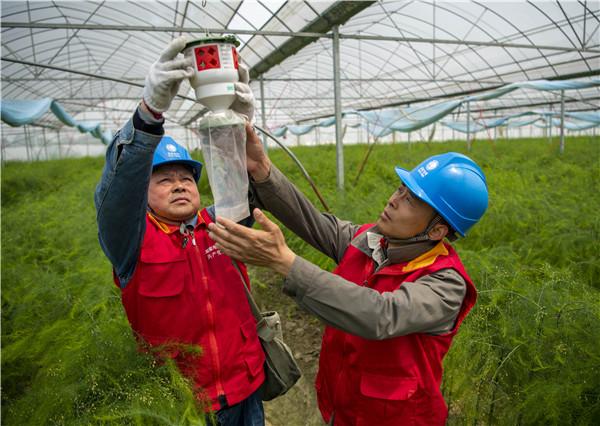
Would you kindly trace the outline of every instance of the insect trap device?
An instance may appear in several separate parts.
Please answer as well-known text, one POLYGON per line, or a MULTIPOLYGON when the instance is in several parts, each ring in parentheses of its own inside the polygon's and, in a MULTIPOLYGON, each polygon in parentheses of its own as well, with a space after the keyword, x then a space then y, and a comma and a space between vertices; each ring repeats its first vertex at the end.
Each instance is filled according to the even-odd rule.
POLYGON ((216 214, 235 221, 241 220, 249 216, 248 197, 248 177, 246 167, 246 144, 245 117, 229 109, 235 98, 235 84, 238 80, 238 54, 236 48, 240 42, 233 36, 211 37, 210 36, 189 42, 183 52, 186 57, 190 56, 194 58, 194 74, 190 79, 190 83, 195 92, 196 100, 211 110, 198 123, 201 147, 210 184, 214 198, 216 214))

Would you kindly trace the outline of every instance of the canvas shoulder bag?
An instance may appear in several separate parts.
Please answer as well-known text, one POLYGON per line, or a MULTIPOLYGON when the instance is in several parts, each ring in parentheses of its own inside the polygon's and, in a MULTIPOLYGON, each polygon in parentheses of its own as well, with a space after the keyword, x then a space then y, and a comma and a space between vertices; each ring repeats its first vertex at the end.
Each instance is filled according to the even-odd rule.
POLYGON ((284 394, 298 381, 301 376, 301 372, 297 363, 290 349, 283 341, 281 321, 278 313, 274 311, 260 312, 256 303, 246 285, 243 285, 250 306, 257 323, 257 331, 259 339, 265 355, 265 362, 264 366, 265 374, 265 380, 260 388, 261 396, 263 401, 269 401, 284 394))

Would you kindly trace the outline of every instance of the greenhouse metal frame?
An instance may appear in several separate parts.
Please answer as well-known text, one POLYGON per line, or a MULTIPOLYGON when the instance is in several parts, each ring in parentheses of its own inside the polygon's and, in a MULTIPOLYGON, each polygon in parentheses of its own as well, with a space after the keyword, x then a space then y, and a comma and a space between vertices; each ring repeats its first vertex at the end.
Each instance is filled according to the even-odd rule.
MULTIPOLYGON (((210 34, 234 34, 241 40, 240 55, 251 69, 251 86, 257 99, 257 124, 270 131, 286 125, 302 125, 335 116, 334 126, 316 129, 312 140, 337 142, 338 187, 344 187, 343 143, 364 142, 366 134, 359 130, 353 135, 344 125, 343 111, 359 112, 432 105, 441 102, 485 93, 513 83, 541 80, 558 81, 598 82, 600 71, 600 3, 589 1, 447 2, 439 1, 176 1, 2 1, 2 100, 33 100, 49 98, 60 104, 77 122, 95 122, 114 133, 128 120, 140 99, 147 70, 170 39, 184 34, 192 38, 210 34)), ((470 102, 450 114, 454 121, 485 120, 535 110, 597 113, 600 96, 599 85, 579 89, 547 91, 520 89, 495 99, 470 102)), ((19 128, 2 123, 2 158, 10 158, 7 150, 19 150, 28 160, 73 154, 97 154, 105 148, 98 140, 68 127, 49 111, 34 123, 19 128)), ((194 123, 208 111, 194 99, 194 92, 188 84, 182 84, 179 95, 166 115, 166 131, 192 148, 194 144, 194 123)), ((550 133, 552 120, 543 130, 530 127, 530 134, 550 133)), ((392 134, 390 138, 410 141, 411 135, 392 134)), ((448 138, 448 129, 439 133, 438 138, 448 138)))

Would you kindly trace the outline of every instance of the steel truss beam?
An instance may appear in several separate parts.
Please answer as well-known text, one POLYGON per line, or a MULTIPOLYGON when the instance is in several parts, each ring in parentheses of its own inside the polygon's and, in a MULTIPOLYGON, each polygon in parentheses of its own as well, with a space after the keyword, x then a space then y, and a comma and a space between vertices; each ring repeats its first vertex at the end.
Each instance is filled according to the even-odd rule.
MULTIPOLYGON (((143 88, 144 84, 129 80, 106 76, 99 75, 85 72, 52 65, 41 64, 32 62, 2 57, 0 60, 30 66, 44 68, 58 71, 67 73, 71 73, 81 75, 94 79, 106 80, 120 83, 138 87, 143 88)), ((183 99, 187 100, 196 101, 196 99, 181 95, 177 95, 177 97, 183 99)))
MULTIPOLYGON (((279 64, 305 47, 322 37, 335 38, 333 33, 326 35, 332 29, 342 25, 354 16, 375 3, 375 1, 340 1, 335 3, 321 14, 318 19, 306 25, 302 30, 316 35, 312 37, 305 37, 288 33, 285 35, 293 37, 286 41, 281 45, 252 67, 250 71, 250 77, 255 78, 265 73, 273 67, 279 64)), ((335 35, 339 43, 339 31, 335 35)))
MULTIPOLYGON (((93 79, 101 79, 143 88, 143 84, 128 80, 98 75, 51 65, 40 64, 8 58, 0 58, 4 61, 22 64, 30 66, 46 68, 68 73, 78 74, 93 79)), ((428 98, 418 98, 399 102, 358 109, 362 111, 374 110, 392 107, 401 106, 428 101, 469 95, 496 89, 505 85, 500 83, 500 85, 454 93, 428 98)), ((596 69, 588 72, 576 73, 548 78, 548 80, 554 80, 580 78, 600 75, 600 69, 596 69)), ((545 102, 536 104, 518 105, 485 109, 481 111, 487 111, 553 104, 554 102, 545 102)), ((296 122, 300 123, 315 120, 331 116, 333 114, 325 114, 301 119, 296 122)), ((185 127, 207 111, 201 110, 185 123, 180 123, 185 127)), ((587 98, 589 99, 567 100, 565 102, 569 103, 577 101, 584 102, 588 100, 598 100, 599 98, 587 98)), ((185 96, 177 95, 178 98, 187 100, 196 101, 195 99, 185 96)), ((120 99, 130 99, 128 98, 117 98, 120 99)))
MULTIPOLYGON (((431 97, 422 98, 418 98, 385 104, 378 105, 373 107, 357 108, 358 111, 368 111, 417 104, 421 102, 432 101, 470 95, 500 88, 509 83, 504 83, 499 85, 450 93, 431 97)), ((597 69, 589 71, 546 78, 546 80, 563 80, 588 77, 600 75, 600 69, 597 69)), ((332 117, 331 113, 303 118, 296 121, 300 123, 323 118, 332 117)))
MULTIPOLYGON (((2 28, 55 29, 89 30, 96 31, 129 31, 152 32, 176 32, 199 33, 229 34, 289 37, 314 39, 323 38, 333 38, 333 34, 308 31, 302 32, 269 31, 225 29, 219 28, 201 29, 197 27, 165 26, 138 26, 116 25, 86 24, 62 24, 15 22, 2 22, 2 28)), ((566 47, 547 45, 499 42, 487 41, 477 41, 449 39, 429 38, 380 36, 359 34, 339 34, 340 39, 381 41, 415 43, 456 45, 511 48, 590 53, 600 53, 600 49, 583 47, 566 47)), ((282 47, 279 49, 286 52, 286 57, 294 54, 282 47)), ((309 40, 300 47, 310 44, 313 40, 309 40)), ((361 3, 373 3, 371 2, 357 2, 361 3)))
MULTIPOLYGON (((340 82, 367 82, 371 83, 376 79, 376 81, 391 82, 446 83, 451 83, 468 84, 473 83, 473 80, 449 79, 395 78, 346 78, 340 77, 340 82)), ((18 78, 6 77, 1 80, 7 82, 44 81, 90 81, 90 78, 67 78, 45 77, 34 78, 29 77, 18 78)), ((263 82, 334 82, 333 78, 264 78, 263 82)), ((481 84, 505 84, 504 82, 497 80, 492 81, 488 80, 478 80, 477 82, 481 84)), ((145 81, 143 76, 138 78, 130 78, 126 80, 130 82, 145 81)))

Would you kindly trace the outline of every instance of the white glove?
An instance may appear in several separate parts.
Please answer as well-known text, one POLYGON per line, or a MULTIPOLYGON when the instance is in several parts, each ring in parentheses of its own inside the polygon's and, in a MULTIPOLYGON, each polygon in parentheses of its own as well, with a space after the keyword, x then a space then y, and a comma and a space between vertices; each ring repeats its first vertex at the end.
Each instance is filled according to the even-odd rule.
POLYGON ((178 54, 182 51, 187 42, 187 37, 181 36, 171 41, 163 52, 158 60, 152 64, 145 80, 145 84, 143 94, 144 101, 149 108, 156 112, 163 112, 167 110, 178 91, 182 80, 186 78, 190 78, 194 73, 193 64, 193 57, 181 58, 177 58, 178 54))
POLYGON ((255 98, 249 84, 249 72, 247 67, 240 60, 238 66, 239 82, 234 84, 236 98, 230 108, 232 110, 246 117, 249 123, 253 123, 254 119, 255 105, 255 98))

